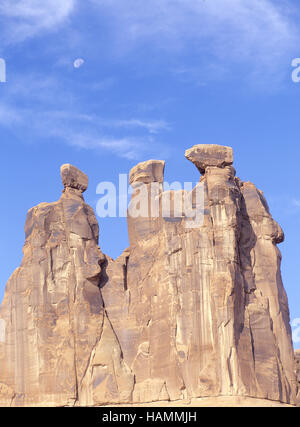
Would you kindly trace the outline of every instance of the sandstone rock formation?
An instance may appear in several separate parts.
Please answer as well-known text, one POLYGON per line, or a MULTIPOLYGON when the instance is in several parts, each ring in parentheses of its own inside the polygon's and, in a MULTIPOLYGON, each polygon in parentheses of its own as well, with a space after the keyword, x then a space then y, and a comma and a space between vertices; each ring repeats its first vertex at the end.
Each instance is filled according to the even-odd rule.
POLYGON ((203 144, 201 145, 196 145, 186 151, 185 155, 187 159, 193 162, 200 172, 200 173, 204 173, 206 168, 210 166, 223 168, 225 166, 229 166, 233 164, 233 153, 231 147, 213 145, 211 144, 203 144))
POLYGON ((133 192, 128 211, 129 246, 116 261, 102 254, 98 246, 98 225, 92 209, 84 203, 82 193, 88 185, 87 176, 71 165, 62 166, 63 194, 57 203, 39 205, 29 211, 26 223, 26 239, 22 264, 8 282, 0 314, 6 326, 5 339, 0 345, 0 404, 13 406, 36 405, 100 405, 118 403, 140 404, 163 401, 173 402, 202 397, 247 397, 296 404, 297 389, 288 305, 280 274, 280 253, 276 245, 283 240, 283 231, 272 218, 262 192, 249 182, 241 182, 234 174, 232 148, 210 145, 197 145, 186 152, 186 157, 195 164, 202 175, 196 187, 190 191, 164 191, 163 181, 164 161, 154 160, 140 163, 129 173, 133 192))
POLYGON ((101 265, 106 260, 98 246, 98 225, 92 209, 84 203, 82 193, 87 187, 87 177, 71 165, 64 165, 61 170, 64 187, 64 191, 59 201, 51 204, 43 203, 29 211, 25 225, 26 239, 22 264, 14 273, 8 282, 0 316, 5 321, 6 331, 5 343, 0 343, 0 404, 19 406, 37 405, 44 406, 87 405, 130 400, 133 386, 133 376, 123 360, 120 347, 106 314, 98 285, 101 277, 101 265))

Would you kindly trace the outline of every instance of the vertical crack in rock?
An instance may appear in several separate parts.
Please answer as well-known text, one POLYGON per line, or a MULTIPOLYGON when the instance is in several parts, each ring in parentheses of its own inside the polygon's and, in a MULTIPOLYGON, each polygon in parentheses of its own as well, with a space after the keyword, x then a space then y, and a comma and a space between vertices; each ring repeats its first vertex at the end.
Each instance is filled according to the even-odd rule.
POLYGON ((125 258, 125 262, 123 266, 124 280, 124 287, 125 293, 128 289, 127 280, 127 274, 128 264, 129 256, 126 256, 125 258))

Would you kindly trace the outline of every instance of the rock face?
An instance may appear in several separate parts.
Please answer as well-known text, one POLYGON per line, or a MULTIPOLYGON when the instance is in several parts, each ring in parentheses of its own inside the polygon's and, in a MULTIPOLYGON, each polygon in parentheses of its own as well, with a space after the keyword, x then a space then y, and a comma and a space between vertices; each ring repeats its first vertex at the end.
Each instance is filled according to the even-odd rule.
POLYGON ((163 178, 165 163, 164 161, 156 160, 150 160, 145 162, 140 163, 133 168, 130 173, 129 180, 129 184, 141 182, 144 183, 158 182, 163 183, 163 178))
POLYGON ((130 400, 133 386, 133 376, 123 360, 117 338, 114 333, 104 309, 99 284, 101 276, 101 265, 105 259, 98 246, 98 225, 92 209, 83 202, 82 193, 87 186, 87 177, 74 167, 67 165, 62 167, 62 177, 65 189, 59 201, 55 203, 39 205, 29 211, 25 227, 26 239, 22 264, 14 273, 8 282, 0 316, 5 322, 5 342, 0 344, 0 404, 17 406, 34 405, 87 405, 130 400))
POLYGON ((234 174, 232 148, 212 145, 197 145, 186 152, 186 157, 193 162, 203 175, 193 191, 163 191, 164 162, 159 160, 140 163, 129 173, 133 192, 128 211, 129 246, 116 261, 103 255, 98 246, 98 226, 92 209, 84 203, 82 193, 87 187, 87 177, 71 165, 62 166, 63 194, 57 203, 39 205, 28 212, 23 262, 8 282, 0 314, 6 330, 0 348, 0 402, 4 405, 96 405, 129 402, 135 404, 219 396, 243 396, 296 404, 297 389, 288 305, 280 274, 280 253, 276 245, 284 239, 282 230, 272 218, 263 194, 253 184, 240 181, 234 174))
POLYGON ((229 166, 233 164, 233 152, 231 147, 222 146, 209 144, 203 144, 201 145, 196 145, 186 151, 185 155, 188 160, 192 161, 201 173, 204 173, 205 169, 210 166, 219 167, 229 166))
POLYGON ((79 190, 80 190, 81 193, 85 192, 88 186, 88 176, 75 167, 69 164, 66 164, 61 166, 61 176, 63 184, 65 189, 68 188, 73 188, 79 190))

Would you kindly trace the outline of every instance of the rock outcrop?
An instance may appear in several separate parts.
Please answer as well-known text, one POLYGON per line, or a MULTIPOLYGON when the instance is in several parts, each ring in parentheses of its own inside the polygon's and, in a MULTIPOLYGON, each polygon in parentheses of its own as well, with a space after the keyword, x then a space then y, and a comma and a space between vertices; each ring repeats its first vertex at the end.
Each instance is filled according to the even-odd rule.
POLYGON ((281 280, 280 267, 281 256, 277 246, 284 238, 281 228, 272 218, 265 197, 253 184, 239 180, 234 173, 232 148, 210 145, 197 145, 187 151, 186 156, 198 169, 203 176, 193 190, 165 191, 163 182, 164 162, 156 159, 140 163, 130 172, 130 181, 133 191, 128 211, 129 246, 116 261, 102 254, 98 246, 98 225, 92 209, 84 203, 82 192, 87 189, 87 176, 71 165, 62 166, 63 194, 57 203, 39 205, 29 211, 26 223, 26 239, 22 264, 8 282, 0 316, 6 327, 4 339, 0 346, 0 401, 2 405, 97 405, 130 403, 135 404, 219 396, 249 397, 292 404, 296 403, 297 390, 287 297, 281 280))
POLYGON ((87 177, 77 169, 69 165, 64 165, 61 170, 64 187, 63 194, 58 202, 49 204, 43 203, 29 211, 25 225, 26 239, 22 264, 14 273, 8 282, 0 316, 5 322, 5 342, 0 344, 0 404, 19 406, 37 405, 44 406, 88 405, 131 400, 133 385, 133 376, 123 360, 120 347, 106 314, 99 286, 102 268, 105 258, 98 246, 98 225, 93 210, 84 203, 82 193, 87 187, 87 177))

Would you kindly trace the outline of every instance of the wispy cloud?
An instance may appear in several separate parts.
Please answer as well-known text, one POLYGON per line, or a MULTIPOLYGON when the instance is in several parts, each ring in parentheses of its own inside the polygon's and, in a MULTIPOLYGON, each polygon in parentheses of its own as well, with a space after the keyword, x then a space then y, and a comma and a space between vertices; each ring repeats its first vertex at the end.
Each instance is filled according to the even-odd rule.
POLYGON ((188 53, 193 56, 193 71, 201 59, 201 54, 205 54, 206 64, 209 56, 211 64, 217 68, 216 61, 222 64, 220 72, 226 69, 226 65, 234 63, 248 65, 247 75, 251 74, 264 73, 270 75, 277 75, 279 67, 290 63, 290 53, 299 45, 300 33, 295 23, 295 12, 290 1, 286 0, 275 2, 271 0, 213 0, 209 1, 197 0, 153 0, 143 1, 129 0, 125 1, 121 0, 91 0, 96 7, 103 13, 109 14, 115 29, 113 34, 117 42, 118 50, 127 52, 139 45, 147 43, 150 48, 163 49, 168 55, 180 52, 188 53))
MULTIPOLYGON (((0 4, 0 34, 7 43, 16 43, 41 34, 66 27, 66 23, 71 22, 72 40, 76 37, 76 44, 80 45, 83 51, 90 50, 91 41, 99 37, 98 28, 103 28, 110 54, 119 55, 119 59, 136 60, 136 55, 129 56, 136 48, 147 47, 139 50, 139 56, 147 54, 151 58, 150 51, 163 52, 165 58, 171 59, 171 71, 181 79, 192 80, 199 84, 204 81, 231 77, 234 66, 242 65, 245 69, 241 79, 255 78, 257 80, 280 80, 290 65, 291 55, 296 53, 300 42, 300 30, 296 24, 298 11, 290 0, 275 1, 271 0, 122 0, 85 0, 84 5, 76 0, 2 0, 0 4), (80 20, 75 13, 85 13, 94 24, 88 34, 80 24, 80 20), (184 66, 180 65, 180 55, 184 55, 184 66), (104 22, 110 24, 103 27, 104 22)), ((94 47, 94 53, 106 50, 104 44, 94 47)), ((71 49, 72 43, 66 38, 60 45, 64 43, 71 49)))
MULTIPOLYGON (((211 1, 195 0, 149 0, 148 2, 132 0, 123 1, 119 0, 112 2, 108 0, 91 0, 100 8, 112 13, 122 26, 119 30, 120 37, 127 33, 127 43, 129 38, 136 43, 144 39, 157 37, 157 42, 163 46, 165 42, 169 48, 171 39, 181 42, 204 41, 220 55, 225 57, 228 53, 244 57, 252 54, 271 53, 269 49, 276 46, 276 51, 281 54, 283 49, 297 38, 299 34, 294 23, 290 3, 284 0, 280 4, 270 0, 215 0, 211 1), (223 51, 223 47, 232 48, 229 50, 223 51), (162 35, 165 39, 161 40, 162 35)), ((179 49, 184 45, 179 44, 179 49)), ((200 47, 194 44, 194 48, 200 47)))
MULTIPOLYGON (((257 76, 265 73, 267 79, 271 77, 280 78, 282 70, 290 66, 290 58, 286 61, 295 46, 299 46, 300 38, 299 32, 294 23, 290 0, 283 0, 279 3, 269 0, 115 0, 85 0, 85 18, 94 19, 90 34, 86 34, 78 19, 79 27, 76 35, 81 41, 82 52, 77 53, 87 60, 81 71, 87 70, 89 62, 85 55, 84 47, 90 48, 91 39, 96 40, 102 23, 106 20, 110 24, 104 28, 108 51, 114 50, 120 53, 119 61, 124 59, 137 62, 146 56, 152 60, 151 52, 156 51, 159 65, 166 64, 169 72, 184 81, 192 81, 198 85, 211 80, 224 79, 233 74, 235 64, 244 64, 245 75, 257 76)), ((79 148, 97 150, 101 148, 127 158, 137 158, 164 146, 158 142, 159 133, 171 130, 170 124, 153 112, 142 113, 112 114, 94 114, 99 108, 89 109, 89 102, 93 90, 110 90, 115 83, 115 77, 108 75, 98 81, 93 77, 80 84, 70 76, 66 86, 62 64, 72 65, 75 59, 73 52, 68 57, 54 58, 54 69, 51 76, 39 75, 20 75, 14 79, 0 105, 0 123, 4 126, 18 125, 19 131, 30 130, 30 137, 52 135, 65 143, 79 148), (81 85, 81 90, 75 91, 81 85)), ((9 43, 27 42, 31 38, 65 27, 76 15, 79 5, 78 0, 1 0, 0 5, 0 35, 9 43)), ((92 54, 100 59, 98 44, 92 54)), ((95 60, 94 67, 101 64, 95 60)), ((66 41, 62 36, 61 45, 66 41)))
POLYGON ((164 120, 130 117, 121 120, 115 117, 102 116, 91 111, 87 108, 82 108, 81 101, 74 96, 64 81, 60 81, 52 77, 44 78, 36 74, 25 76, 26 85, 24 85, 24 79, 14 75, 15 84, 6 86, 6 95, 0 102, 0 126, 9 128, 12 132, 22 136, 24 140, 41 142, 53 139, 71 147, 98 152, 106 151, 123 158, 130 160, 141 160, 162 152, 166 158, 168 154, 168 147, 156 139, 160 132, 170 130, 170 125, 164 120))
POLYGON ((152 134, 156 134, 163 130, 170 130, 171 128, 170 126, 166 121, 162 120, 154 121, 148 120, 148 121, 136 119, 132 119, 128 120, 122 120, 113 122, 113 125, 120 127, 131 128, 143 128, 150 132, 152 134))
POLYGON ((82 125, 92 125, 100 129, 129 129, 133 131, 140 129, 145 131, 150 134, 158 134, 163 131, 167 131, 171 130, 170 124, 164 120, 144 120, 133 118, 125 120, 111 119, 100 117, 94 114, 87 114, 75 112, 67 111, 51 110, 53 111, 47 111, 46 115, 52 120, 65 120, 73 121, 81 122, 82 125))
POLYGON ((142 135, 129 135, 125 132, 120 132, 124 135, 118 136, 114 135, 115 126, 113 126, 114 120, 110 120, 109 124, 104 120, 99 119, 97 122, 93 117, 81 113, 62 111, 41 111, 39 112, 28 109, 21 109, 0 103, 0 125, 3 127, 8 127, 14 132, 20 133, 25 137, 30 134, 30 141, 35 140, 40 143, 51 138, 64 144, 81 149, 92 150, 99 153, 106 151, 123 158, 130 160, 143 160, 150 156, 159 154, 168 157, 169 147, 162 143, 153 139, 150 131, 142 135), (110 129, 110 133, 104 130, 108 125, 110 129))
POLYGON ((83 149, 92 150, 100 152, 107 151, 113 154, 128 160, 141 160, 143 157, 151 155, 156 147, 157 152, 163 152, 166 158, 167 152, 167 147, 163 147, 163 145, 146 137, 131 137, 115 138, 111 136, 96 136, 92 137, 85 134, 71 133, 73 134, 65 135, 65 141, 70 145, 83 149))
POLYGON ((2 31, 4 31, 5 41, 9 43, 13 43, 22 41, 39 33, 46 31, 53 31, 67 19, 73 11, 75 6, 76 0, 42 0, 2 0, 0 4, 0 14, 3 18, 2 31))

